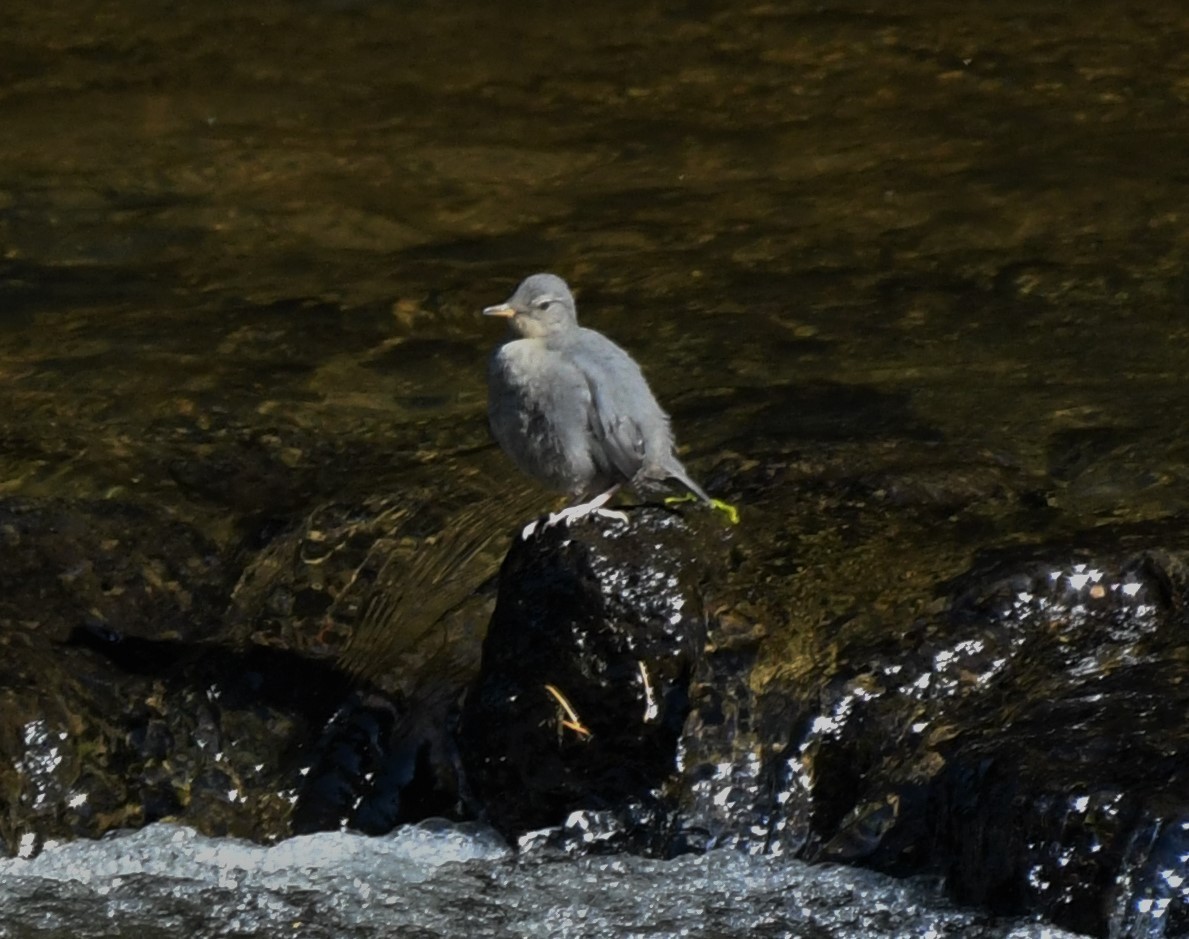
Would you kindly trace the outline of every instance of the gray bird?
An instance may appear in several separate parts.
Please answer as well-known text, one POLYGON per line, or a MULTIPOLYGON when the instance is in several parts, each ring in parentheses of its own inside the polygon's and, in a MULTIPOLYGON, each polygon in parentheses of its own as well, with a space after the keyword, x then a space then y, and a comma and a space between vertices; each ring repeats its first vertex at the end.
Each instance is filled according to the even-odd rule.
POLYGON ((626 520, 625 515, 602 508, 622 485, 644 491, 668 480, 676 480, 705 503, 714 502, 691 478, 675 454, 669 417, 659 406, 636 362, 623 349, 598 332, 578 325, 574 300, 566 283, 554 274, 541 273, 527 277, 505 303, 485 308, 483 314, 508 318, 512 335, 494 351, 489 364, 489 422, 494 439, 523 472, 550 488, 567 493, 579 503, 549 517, 548 525, 597 512, 626 520))

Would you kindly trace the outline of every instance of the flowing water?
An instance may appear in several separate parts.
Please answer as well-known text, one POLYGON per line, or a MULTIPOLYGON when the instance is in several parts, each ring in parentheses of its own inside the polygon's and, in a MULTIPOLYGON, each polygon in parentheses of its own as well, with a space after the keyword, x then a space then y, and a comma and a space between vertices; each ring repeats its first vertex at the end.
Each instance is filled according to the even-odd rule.
POLYGON ((1069 933, 1032 923, 1003 921, 948 906, 929 882, 898 881, 868 872, 776 862, 724 851, 669 862, 627 858, 571 858, 522 856, 516 861, 491 833, 428 823, 380 839, 333 833, 299 837, 270 849, 229 839, 212 840, 162 824, 134 834, 51 849, 33 862, 0 861, 0 904, 8 913, 0 937, 171 937, 181 935, 343 937, 406 936, 420 939, 459 936, 505 939, 516 937, 695 937, 699 939, 739 936, 810 939, 879 939, 904 936, 979 939, 1073 939, 1069 933))
MULTIPOLYGON (((720 466, 744 466, 750 454, 792 453, 808 441, 912 440, 921 466, 978 459, 1061 482, 1049 498, 1056 529, 1168 517, 1189 509, 1189 352, 1189 15, 1181 2, 808 3, 731 5, 653 0, 584 5, 256 0, 238 4, 18 1, 5 5, 0 70, 0 489, 13 496, 140 499, 191 523, 222 547, 243 535, 236 519, 334 495, 426 487, 446 502, 470 497, 477 478, 505 508, 533 498, 489 446, 483 419, 485 355, 497 337, 477 313, 533 270, 556 270, 574 285, 582 318, 633 350, 674 418, 691 472, 722 486, 720 466)), ((745 859, 565 861, 515 868, 498 851, 446 876, 423 867, 417 889, 431 913, 404 912, 401 935, 451 935, 476 911, 480 935, 551 934, 549 911, 573 905, 586 912, 564 935, 971 935, 970 914, 949 912, 934 895, 843 871, 854 904, 818 928, 795 916, 815 875, 745 859), (650 902, 670 925, 632 931, 650 902), (905 904, 922 918, 899 922, 905 904)), ((152 935, 155 896, 188 929, 212 896, 226 935, 257 935, 265 919, 316 920, 319 892, 364 889, 334 861, 308 867, 290 856, 146 834, 199 868, 210 851, 244 851, 254 893, 195 870, 179 880, 161 863, 101 891, 32 868, 2 903, 34 910, 9 935, 88 935, 69 911, 124 910, 128 929, 152 935)), ((363 911, 298 935, 370 935, 380 913, 363 911)), ((507 510, 475 513, 474 544, 510 528, 507 510)), ((105 870, 107 849, 79 847, 81 865, 105 870)), ((394 886, 372 884, 390 907, 407 903, 394 886)))
POLYGON ((635 352, 675 415, 694 464, 704 468, 721 450, 821 432, 830 418, 763 406, 823 385, 856 386, 893 397, 956 448, 992 447, 1029 469, 1061 460, 1062 433, 1108 436, 1083 509, 1091 513, 1162 513, 1186 507, 1185 408, 1187 134, 1189 18, 1176 2, 1058 5, 1003 2, 957 11, 949 4, 758 5, 725 11, 706 4, 615 3, 562 12, 541 4, 261 3, 232 9, 187 5, 165 14, 156 3, 11 4, 0 57, 0 330, 6 391, 4 484, 9 491, 83 495, 129 486, 168 503, 180 501, 165 469, 197 432, 231 424, 259 433, 303 430, 395 459, 484 444, 482 360, 496 337, 476 313, 535 268, 561 271, 577 289, 581 315, 635 352))

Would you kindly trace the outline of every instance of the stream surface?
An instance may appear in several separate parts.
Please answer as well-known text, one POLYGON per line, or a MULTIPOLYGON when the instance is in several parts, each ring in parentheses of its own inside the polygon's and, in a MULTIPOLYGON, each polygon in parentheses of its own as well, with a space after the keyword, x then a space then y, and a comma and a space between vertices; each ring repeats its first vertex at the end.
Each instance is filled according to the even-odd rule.
MULTIPOLYGON (((1119 523, 1165 520, 1189 511, 1189 13, 1181 1, 804 3, 732 5, 644 0, 584 5, 253 0, 237 4, 19 1, 6 4, 0 54, 0 494, 29 499, 118 499, 153 506, 230 552, 245 536, 244 518, 290 516, 331 497, 417 490, 453 505, 471 500, 479 479, 493 500, 466 514, 465 538, 487 545, 552 504, 496 453, 485 429, 485 359, 500 330, 477 313, 535 270, 557 271, 574 287, 581 319, 632 350, 673 419, 687 468, 712 491, 730 495, 734 476, 778 455, 810 477, 859 460, 908 483, 878 490, 888 507, 862 534, 807 522, 814 506, 790 490, 787 515, 778 500, 749 516, 766 604, 830 620, 855 607, 916 614, 933 603, 932 585, 963 571, 979 548, 1119 523), (898 521, 897 499, 937 494, 983 504, 986 469, 1045 482, 1043 514, 1005 498, 943 530, 898 521)), ((388 840, 367 848, 347 834, 322 835, 358 869, 153 829, 149 833, 65 848, 77 870, 110 871, 111 889, 44 871, 52 856, 3 862, 0 892, 3 936, 193 934, 202 921, 217 935, 264 935, 281 920, 314 924, 294 935, 468 935, 1057 936, 1050 927, 997 925, 949 907, 931 886, 713 852, 708 858, 513 861, 478 835, 451 836, 482 854, 467 866, 414 863, 418 911, 409 902, 388 840), (117 876, 112 858, 141 838, 148 858, 179 857, 181 878, 163 862, 117 876), (194 869, 225 850, 250 856, 225 883, 194 869), (799 912, 835 886, 846 897, 817 927, 799 912), (318 919, 319 896, 345 890, 332 919, 318 919), (559 933, 551 916, 568 905, 586 912, 559 933)), ((776 631, 760 666, 779 673, 799 644, 776 631)))
MULTIPOLYGON (((697 3, 609 3, 564 14, 541 5, 250 2, 229 10, 189 4, 170 12, 136 3, 13 3, 0 57, 0 360, 5 380, 3 483, 8 491, 82 496, 130 486, 190 517, 201 514, 163 471, 191 425, 297 426, 350 447, 428 458, 485 444, 483 362, 500 329, 476 314, 533 269, 558 270, 575 286, 582 318, 633 351, 675 416, 680 439, 703 474, 719 453, 827 431, 830 418, 766 407, 822 385, 859 388, 891 398, 953 451, 987 447, 1031 471, 1080 456, 1055 451, 1078 431, 1111 438, 1076 507, 1086 516, 1165 514, 1188 505, 1185 388, 1189 176, 1189 16, 1180 3, 1042 5, 1008 0, 957 11, 949 3, 756 5, 728 11, 697 3)), ((877 433, 878 412, 849 415, 839 433, 877 433)))
POLYGON ((829 866, 816 867, 722 851, 665 861, 636 858, 569 858, 512 854, 492 832, 427 822, 378 839, 334 832, 298 837, 270 849, 232 839, 211 839, 167 825, 48 850, 34 861, 0 861, 0 907, 8 912, 0 937, 101 937, 248 936, 359 937, 383 936, 594 939, 611 936, 710 939, 739 936, 767 939, 881 939, 901 936, 978 939, 1072 939, 1072 934, 1034 923, 1000 920, 949 906, 929 881, 901 881, 869 872, 829 866))

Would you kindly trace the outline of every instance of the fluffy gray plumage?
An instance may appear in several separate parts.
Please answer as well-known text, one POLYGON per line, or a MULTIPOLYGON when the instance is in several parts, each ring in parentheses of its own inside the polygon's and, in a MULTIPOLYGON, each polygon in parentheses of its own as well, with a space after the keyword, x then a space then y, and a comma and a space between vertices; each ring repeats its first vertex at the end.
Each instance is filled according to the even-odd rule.
POLYGON ((669 417, 659 406, 638 365, 624 350, 598 332, 578 325, 574 300, 566 282, 552 274, 534 274, 522 282, 506 303, 485 309, 484 314, 508 318, 513 335, 493 352, 489 365, 489 420, 494 439, 523 472, 551 488, 585 500, 625 484, 637 490, 675 479, 702 500, 711 501, 705 492, 691 479, 675 453, 669 417))

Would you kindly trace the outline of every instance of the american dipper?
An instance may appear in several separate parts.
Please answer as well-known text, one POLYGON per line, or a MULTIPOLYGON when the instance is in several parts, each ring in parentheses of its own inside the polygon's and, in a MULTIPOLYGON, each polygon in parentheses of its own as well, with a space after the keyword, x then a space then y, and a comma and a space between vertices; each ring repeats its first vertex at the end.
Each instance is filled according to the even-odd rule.
POLYGON ((554 274, 542 273, 527 277, 505 303, 483 309, 485 315, 507 317, 513 335, 495 350, 489 362, 489 422, 494 439, 521 470, 548 487, 568 493, 578 503, 549 517, 547 526, 596 512, 626 521, 626 515, 602 508, 623 484, 642 491, 672 478, 704 502, 715 502, 690 477, 675 453, 669 418, 656 401, 640 369, 627 352, 600 333, 578 325, 574 300, 566 283, 554 274))

